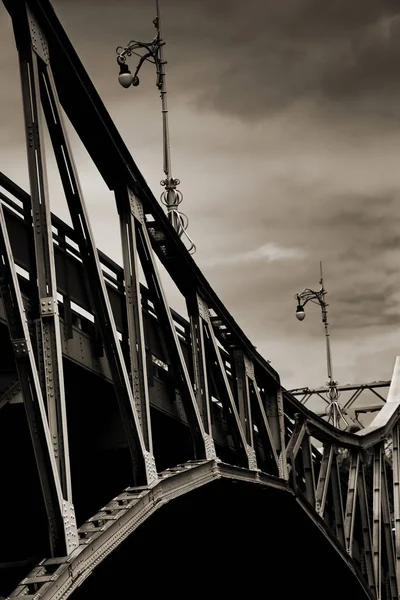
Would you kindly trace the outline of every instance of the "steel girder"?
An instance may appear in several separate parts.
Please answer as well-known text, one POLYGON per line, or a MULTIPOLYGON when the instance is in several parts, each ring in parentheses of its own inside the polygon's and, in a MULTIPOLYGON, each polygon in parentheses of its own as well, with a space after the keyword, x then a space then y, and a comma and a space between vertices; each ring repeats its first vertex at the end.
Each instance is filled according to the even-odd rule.
MULTIPOLYGON (((40 323, 37 348, 39 364, 31 365, 47 394, 47 424, 55 443, 49 459, 57 461, 64 494, 72 509, 64 392, 62 377, 61 349, 54 254, 41 122, 43 112, 54 152, 87 281, 87 293, 97 329, 100 333, 121 413, 131 457, 135 484, 149 484, 157 478, 152 439, 142 313, 138 275, 138 259, 142 266, 164 339, 174 379, 193 439, 195 457, 208 459, 216 456, 212 430, 210 399, 206 393, 199 404, 172 318, 157 269, 147 216, 149 206, 145 207, 137 192, 139 186, 130 177, 125 185, 121 179, 115 191, 120 220, 125 283, 128 359, 125 363, 99 259, 64 124, 57 81, 53 76, 53 52, 43 27, 41 3, 20 1, 10 7, 20 60, 31 185, 31 201, 34 218, 35 268, 38 284, 38 303, 40 307, 40 323)), ((224 363, 226 352, 220 342, 208 308, 198 292, 195 280, 190 280, 191 294, 197 298, 197 318, 201 324, 199 336, 191 346, 199 349, 194 362, 201 363, 202 376, 207 379, 211 370, 218 385, 218 393, 231 434, 235 442, 238 461, 244 467, 257 468, 250 394, 254 395, 260 426, 262 444, 267 440, 267 454, 272 454, 278 473, 278 451, 284 454, 284 448, 276 448, 251 361, 243 356, 248 370, 241 370, 240 361, 236 361, 236 376, 238 384, 239 411, 224 363), (207 368, 206 351, 213 357, 207 368), (247 413, 239 414, 245 404, 247 413), (244 394, 240 388, 240 381, 244 386, 244 394)), ((44 496, 52 519, 49 487, 51 478, 48 465, 41 461, 38 465, 44 485, 44 496)), ((59 555, 60 533, 54 532, 53 555, 59 555)), ((282 413, 277 432, 279 440, 284 439, 282 413)), ((19 374, 25 400, 28 385, 19 374)), ((72 548, 64 542, 62 553, 68 554, 72 548)), ((70 322, 66 336, 74 336, 70 322)), ((12 324, 11 316, 7 311, 6 315, 10 329, 12 324)), ((70 308, 70 299, 67 292, 65 306, 70 308)), ((3 237, 8 236, 4 220, 3 237)), ((32 428, 36 426, 28 414, 32 428)), ((274 378, 276 394, 279 388, 274 378)), ((66 240, 60 239, 62 249, 66 240)), ((267 368, 269 380, 272 371, 267 368)))

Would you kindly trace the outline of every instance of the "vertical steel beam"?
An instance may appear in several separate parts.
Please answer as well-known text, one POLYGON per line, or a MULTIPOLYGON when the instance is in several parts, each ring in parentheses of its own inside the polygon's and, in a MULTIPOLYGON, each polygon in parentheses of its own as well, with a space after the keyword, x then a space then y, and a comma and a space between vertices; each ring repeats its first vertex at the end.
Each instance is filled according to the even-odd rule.
POLYGON ((322 519, 324 516, 325 506, 330 480, 332 461, 334 454, 334 445, 324 445, 323 453, 318 480, 316 493, 315 506, 316 511, 322 519))
POLYGON ((3 209, 0 202, 0 288, 20 382, 42 490, 49 526, 51 552, 53 556, 62 556, 70 553, 79 543, 73 506, 63 496, 60 474, 57 465, 37 368, 35 361, 28 325, 28 321, 20 290, 11 247, 7 231, 3 209))
POLYGON ((343 502, 341 484, 341 480, 338 462, 337 448, 335 448, 331 472, 332 495, 333 499, 333 504, 335 519, 335 524, 336 536, 344 548, 346 549, 344 533, 344 523, 343 502))
POLYGON ((146 355, 142 309, 140 289, 138 261, 136 243, 136 232, 135 221, 130 203, 130 195, 127 188, 121 188, 115 192, 120 221, 120 229, 124 271, 127 324, 130 370, 132 389, 136 408, 146 450, 149 454, 153 456, 153 447, 151 427, 146 355))
POLYGON ((255 410, 258 416, 257 422, 259 427, 261 438, 266 452, 271 453, 277 469, 278 475, 281 476, 280 469, 280 463, 279 458, 270 426, 263 403, 254 373, 254 367, 251 365, 250 379, 255 399, 255 410))
POLYGON ((279 384, 272 394, 268 394, 266 401, 266 412, 268 421, 270 425, 271 432, 275 447, 278 454, 279 462, 279 472, 281 477, 287 480, 288 478, 288 471, 286 454, 285 431, 283 396, 281 387, 279 384))
POLYGON ((297 494, 297 481, 296 458, 301 446, 304 436, 306 432, 306 424, 305 419, 300 416, 301 415, 296 415, 296 423, 292 435, 286 448, 286 457, 288 468, 288 470, 295 494, 297 494))
POLYGON ((359 469, 358 480, 358 488, 360 511, 363 539, 365 559, 368 583, 369 587, 378 598, 378 591, 375 579, 375 572, 373 556, 372 541, 369 513, 368 499, 365 479, 364 466, 361 462, 359 469))
POLYGON ((257 465, 255 453, 253 449, 247 443, 246 437, 243 429, 241 423, 232 391, 228 379, 211 321, 208 308, 203 301, 203 311, 206 328, 208 335, 209 347, 217 367, 215 371, 216 378, 218 382, 218 387, 221 394, 221 402, 223 405, 225 415, 235 444, 239 462, 241 466, 245 466, 251 469, 256 469, 257 465))
POLYGON ((314 467, 312 457, 312 449, 310 437, 307 433, 304 437, 302 445, 302 456, 304 471, 305 482, 306 492, 306 496, 311 505, 314 506, 315 502, 316 493, 315 484, 314 467))
POLYGON ((165 296, 148 233, 142 206, 140 201, 132 195, 131 200, 133 213, 135 217, 137 246, 141 264, 156 310, 157 315, 168 344, 168 350, 177 384, 180 391, 183 404, 194 444, 195 453, 197 458, 215 458, 215 449, 212 436, 206 433, 193 390, 186 364, 172 318, 170 309, 165 296))
POLYGON ((250 401, 249 379, 245 362, 248 362, 241 349, 235 349, 233 352, 233 356, 235 365, 236 383, 236 390, 238 401, 238 409, 240 421, 243 429, 245 433, 247 445, 254 449, 254 435, 250 401))
POLYGON ((394 542, 393 538, 391 513, 387 477, 384 454, 382 451, 382 459, 381 463, 382 469, 382 492, 381 496, 382 500, 382 512, 383 528, 385 543, 388 568, 388 575, 390 591, 390 596, 391 600, 398 600, 400 596, 400 587, 397 582, 396 571, 396 558, 394 542))
POLYGON ((33 227, 37 282, 40 326, 38 330, 38 352, 41 357, 42 368, 39 373, 42 387, 46 400, 47 413, 57 467, 59 471, 63 496, 72 506, 72 493, 69 454, 67 422, 63 373, 61 337, 58 306, 50 207, 49 203, 40 100, 38 58, 32 47, 32 41, 25 37, 20 39, 18 47, 24 116, 26 132, 27 152, 32 207, 33 227))
POLYGON ((73 326, 71 305, 70 288, 70 276, 68 266, 66 244, 66 239, 65 232, 59 230, 58 234, 59 240, 59 247, 62 252, 63 269, 64 273, 65 281, 65 288, 63 296, 64 319, 65 325, 65 332, 68 339, 73 339, 73 326))
POLYGON ((345 513, 344 531, 345 537, 346 549, 350 556, 352 556, 353 546, 353 539, 355 519, 356 510, 357 488, 359 461, 359 453, 352 451, 350 455, 348 486, 345 513))
POLYGON ((398 589, 400 589, 400 451, 399 426, 397 423, 392 432, 392 453, 393 475, 393 493, 394 515, 395 550, 396 562, 396 576, 398 589))
POLYGON ((381 545, 382 515, 382 491, 381 487, 382 481, 382 449, 381 445, 374 448, 373 465, 373 524, 372 531, 373 553, 373 559, 375 579, 378 599, 380 599, 381 594, 382 574, 381 564, 382 560, 381 545))
POLYGON ((296 422, 293 432, 286 449, 287 459, 289 461, 295 459, 301 446, 304 436, 306 432, 306 424, 303 418, 299 417, 296 422))
POLYGON ((201 300, 197 294, 186 299, 188 313, 190 321, 190 331, 194 381, 194 390, 198 407, 206 435, 212 436, 212 420, 207 366, 204 333, 204 321, 202 315, 203 306, 201 300))
POLYGON ((96 320, 100 329, 119 405, 131 457, 135 483, 149 483, 157 477, 154 456, 146 449, 123 355, 116 328, 114 319, 99 260, 97 251, 76 169, 68 141, 56 88, 50 67, 41 69, 40 76, 42 103, 59 171, 80 251, 80 255, 85 269, 91 291, 96 320))

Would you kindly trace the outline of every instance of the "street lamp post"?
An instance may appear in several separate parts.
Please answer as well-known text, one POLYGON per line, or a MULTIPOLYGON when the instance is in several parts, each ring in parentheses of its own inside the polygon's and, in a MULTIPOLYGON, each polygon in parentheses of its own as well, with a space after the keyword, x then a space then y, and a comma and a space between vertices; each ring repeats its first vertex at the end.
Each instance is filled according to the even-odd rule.
POLYGON ((329 402, 328 411, 328 422, 331 421, 335 427, 338 427, 341 419, 348 425, 338 402, 339 395, 338 384, 333 377, 331 352, 330 343, 330 335, 327 309, 328 305, 325 299, 327 293, 324 287, 322 268, 322 263, 320 263, 320 290, 316 291, 306 287, 301 293, 294 296, 297 301, 296 317, 299 321, 303 321, 305 317, 305 312, 304 307, 309 301, 320 305, 322 316, 322 320, 325 331, 326 346, 327 368, 328 380, 327 384, 328 388, 328 398, 329 402))
POLYGON ((156 36, 149 42, 143 42, 132 40, 124 47, 120 46, 116 48, 117 62, 120 68, 118 79, 121 86, 126 88, 139 86, 140 81, 138 75, 142 66, 146 61, 156 65, 156 85, 160 93, 161 101, 163 132, 163 167, 165 178, 160 182, 165 189, 161 195, 160 200, 166 207, 169 220, 180 237, 184 236, 188 243, 188 250, 192 255, 196 249, 195 245, 187 233, 188 219, 186 215, 179 211, 179 206, 183 199, 183 195, 177 188, 181 181, 172 176, 168 115, 165 62, 163 51, 165 43, 162 38, 159 4, 159 0, 156 0, 156 16, 153 22, 157 32, 156 36), (133 75, 126 63, 126 59, 132 55, 139 56, 139 61, 133 75))

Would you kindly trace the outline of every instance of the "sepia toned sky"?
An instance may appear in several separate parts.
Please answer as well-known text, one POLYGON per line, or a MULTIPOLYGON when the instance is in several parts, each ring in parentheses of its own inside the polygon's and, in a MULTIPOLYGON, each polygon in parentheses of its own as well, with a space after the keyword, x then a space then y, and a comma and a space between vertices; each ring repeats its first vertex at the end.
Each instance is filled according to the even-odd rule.
MULTIPOLYGON (((296 321, 294 294, 306 287, 318 288, 319 260, 323 261, 332 336, 334 376, 342 383, 389 379, 400 344, 400 8, 397 2, 386 0, 337 0, 333 4, 318 0, 161 0, 168 80, 173 175, 180 178, 184 200, 182 208, 190 220, 189 232, 197 244, 196 262, 247 335, 280 374, 284 387, 317 386, 326 382, 324 337, 319 308, 311 304, 304 322, 296 321)), ((156 196, 161 193, 162 161, 160 102, 151 65, 142 68, 140 87, 123 90, 118 84, 115 48, 133 39, 150 40, 154 35, 154 9, 151 0, 52 0, 58 16, 142 172, 156 196)), ((0 65, 3 83, 0 87, 0 170, 28 190, 19 82, 15 47, 8 13, 0 6, 0 65)), ((74 133, 70 133, 98 246, 118 261, 120 255, 115 203, 74 133)), ((49 174, 52 210, 66 219, 67 212, 50 155, 49 174)), ((181 299, 168 287, 171 304, 180 311, 181 299)))

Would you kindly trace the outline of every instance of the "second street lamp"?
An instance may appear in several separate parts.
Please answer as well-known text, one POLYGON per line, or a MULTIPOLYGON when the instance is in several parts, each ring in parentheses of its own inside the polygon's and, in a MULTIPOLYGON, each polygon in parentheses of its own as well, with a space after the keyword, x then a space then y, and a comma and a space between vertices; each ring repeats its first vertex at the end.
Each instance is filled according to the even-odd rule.
POLYGON ((322 269, 322 265, 320 262, 320 290, 316 291, 306 287, 301 293, 295 295, 295 299, 297 300, 296 317, 299 321, 303 321, 306 314, 304 308, 309 301, 320 305, 322 316, 322 320, 325 330, 326 346, 327 368, 328 380, 327 384, 328 388, 328 422, 331 421, 335 427, 339 426, 340 420, 343 420, 348 427, 348 423, 344 416, 341 408, 338 402, 339 394, 337 387, 337 382, 333 379, 330 340, 330 335, 327 309, 328 305, 325 298, 327 292, 324 287, 322 269))

